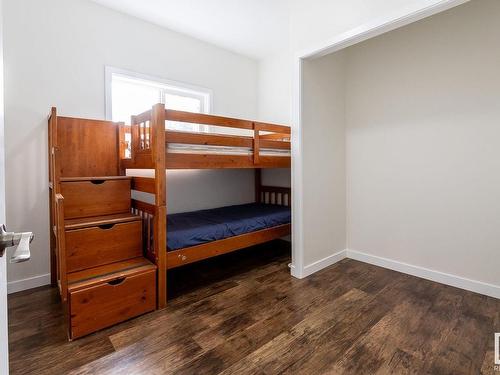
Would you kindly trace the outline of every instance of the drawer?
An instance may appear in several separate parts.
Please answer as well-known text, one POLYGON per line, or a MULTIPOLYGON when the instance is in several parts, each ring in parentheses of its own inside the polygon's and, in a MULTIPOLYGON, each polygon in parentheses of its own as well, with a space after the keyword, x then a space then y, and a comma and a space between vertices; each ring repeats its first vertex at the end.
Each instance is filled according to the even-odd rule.
POLYGON ((66 231, 66 264, 68 272, 73 272, 84 269, 116 262, 142 256, 142 225, 140 220, 136 220, 128 223, 112 224, 108 224, 87 228, 66 231))
POLYGON ((64 214, 66 219, 107 215, 130 212, 131 206, 131 183, 130 179, 111 180, 95 180, 67 182, 61 182, 61 193, 64 198, 64 214))
POLYGON ((152 269, 129 276, 121 276, 111 280, 107 280, 88 287, 69 291, 70 333, 71 339, 77 338, 156 309, 156 270, 152 269))

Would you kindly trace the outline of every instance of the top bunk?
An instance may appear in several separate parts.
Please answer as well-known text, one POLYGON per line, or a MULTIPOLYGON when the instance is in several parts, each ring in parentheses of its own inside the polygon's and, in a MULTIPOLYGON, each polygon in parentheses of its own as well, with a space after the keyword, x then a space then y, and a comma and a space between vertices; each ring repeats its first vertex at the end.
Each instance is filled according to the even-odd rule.
POLYGON ((119 145, 120 165, 122 169, 159 169, 162 165, 166 169, 209 169, 232 168, 289 168, 291 164, 291 127, 226 117, 165 109, 164 104, 157 104, 150 110, 136 116, 132 116, 131 125, 119 124, 119 145), (182 131, 169 129, 168 123, 185 123, 198 125, 204 131, 182 131))

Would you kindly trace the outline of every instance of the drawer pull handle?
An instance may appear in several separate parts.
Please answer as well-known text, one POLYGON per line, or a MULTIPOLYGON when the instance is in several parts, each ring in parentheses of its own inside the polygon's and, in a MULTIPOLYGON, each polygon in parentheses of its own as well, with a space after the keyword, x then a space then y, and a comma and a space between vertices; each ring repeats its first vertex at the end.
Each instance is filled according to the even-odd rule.
POLYGON ((114 224, 101 224, 103 225, 99 225, 98 227, 103 230, 107 230, 112 228, 116 225, 114 224))
POLYGON ((126 278, 124 277, 120 277, 118 278, 108 282, 109 285, 114 285, 112 286, 118 285, 124 282, 126 278))
POLYGON ((104 180, 91 180, 91 183, 97 185, 102 184, 106 181, 104 180))

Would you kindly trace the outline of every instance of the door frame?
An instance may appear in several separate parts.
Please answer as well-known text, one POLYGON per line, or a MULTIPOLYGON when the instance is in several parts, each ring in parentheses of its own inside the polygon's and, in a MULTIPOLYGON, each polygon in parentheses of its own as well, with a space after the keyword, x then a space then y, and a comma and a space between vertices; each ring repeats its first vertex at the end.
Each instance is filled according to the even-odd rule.
MULTIPOLYGON (((302 83, 303 79, 302 68, 305 61, 311 59, 316 59, 349 47, 375 37, 402 27, 468 2, 471 0, 439 0, 430 5, 416 4, 350 30, 325 41, 311 48, 303 50, 295 54, 293 59, 292 78, 292 189, 293 193, 292 198, 292 260, 291 273, 294 277, 301 278, 306 277, 322 268, 319 264, 320 260, 310 265, 304 265, 304 228, 303 215, 304 211, 303 202, 303 181, 302 116, 303 101, 302 94, 302 83)), ((349 248, 348 237, 346 247, 349 248)))
MULTIPOLYGON (((8 374, 9 370, 8 339, 8 326, 7 303, 7 253, 6 251, 0 259, 0 374, 8 374)), ((4 131, 4 93, 3 40, 3 2, 0 0, 0 225, 5 223, 5 154, 4 131)))

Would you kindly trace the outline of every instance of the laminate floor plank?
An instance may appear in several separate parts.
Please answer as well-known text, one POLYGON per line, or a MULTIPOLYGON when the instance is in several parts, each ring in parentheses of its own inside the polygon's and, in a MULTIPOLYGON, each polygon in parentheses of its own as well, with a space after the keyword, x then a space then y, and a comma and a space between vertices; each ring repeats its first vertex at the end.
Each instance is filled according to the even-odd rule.
POLYGON ((290 244, 280 240, 169 271, 167 277, 169 302, 166 309, 153 312, 71 342, 67 341, 64 316, 56 289, 45 287, 9 295, 9 338, 11 374, 66 374, 91 375, 98 374, 333 374, 494 374, 494 332, 500 332, 500 300, 487 297, 352 260, 345 259, 302 280, 291 277, 288 265, 290 261, 290 244))

